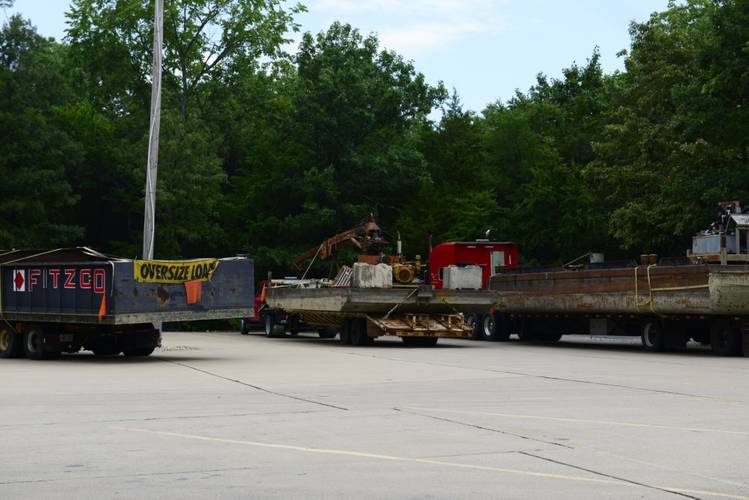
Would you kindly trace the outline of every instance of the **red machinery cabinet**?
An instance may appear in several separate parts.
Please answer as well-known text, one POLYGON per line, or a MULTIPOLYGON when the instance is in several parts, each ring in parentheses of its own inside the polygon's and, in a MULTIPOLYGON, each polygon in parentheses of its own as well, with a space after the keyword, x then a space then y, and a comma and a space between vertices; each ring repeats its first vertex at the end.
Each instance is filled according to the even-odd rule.
POLYGON ((443 269, 451 265, 479 265, 482 269, 482 276, 483 288, 486 288, 489 278, 503 269, 517 268, 519 264, 518 253, 518 244, 511 242, 501 242, 475 241, 473 242, 449 242, 440 244, 434 247, 429 259, 429 270, 431 283, 437 289, 443 289, 443 269))

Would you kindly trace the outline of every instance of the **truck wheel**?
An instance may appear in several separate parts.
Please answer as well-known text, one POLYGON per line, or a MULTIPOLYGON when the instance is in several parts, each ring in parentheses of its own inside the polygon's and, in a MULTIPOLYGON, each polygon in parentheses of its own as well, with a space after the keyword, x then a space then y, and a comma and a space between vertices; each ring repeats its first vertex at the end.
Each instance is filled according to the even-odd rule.
POLYGON ((320 338, 324 339, 328 339, 335 338, 337 334, 337 333, 334 329, 330 328, 319 328, 318 330, 318 334, 320 338))
POLYGON ((151 347, 144 347, 134 348, 130 350, 123 351, 124 356, 129 357, 146 357, 152 354, 155 349, 155 346, 151 347))
POLYGON ((264 329, 266 337, 275 337, 279 336, 283 333, 284 329, 283 325, 277 324, 276 317, 275 313, 269 311, 264 317, 264 329))
POLYGON ((711 325, 710 334, 711 345, 713 353, 720 356, 731 356, 738 355, 741 350, 741 333, 739 329, 735 327, 727 320, 720 320, 715 322, 711 325))
POLYGON ((483 340, 485 339, 481 329, 481 323, 480 315, 475 313, 470 313, 465 316, 465 325, 471 328, 471 340, 483 340))
POLYGON ((290 335, 295 336, 299 334, 300 328, 300 320, 299 316, 295 315, 288 315, 286 323, 286 329, 290 335))
POLYGON ((355 346, 362 346, 371 345, 374 339, 373 339, 367 335, 367 326, 366 319, 362 318, 355 318, 351 320, 351 344, 355 346))
POLYGON ((244 320, 246 319, 241 319, 240 326, 240 331, 241 335, 247 335, 249 332, 249 328, 248 323, 244 320))
POLYGON ((346 318, 342 321, 339 338, 340 343, 345 345, 352 343, 351 338, 351 333, 352 323, 354 320, 346 318))
POLYGON ((56 357, 54 352, 47 352, 45 346, 44 330, 39 325, 31 325, 24 334, 23 339, 23 345, 25 354, 28 359, 39 360, 47 359, 52 357, 56 357))
POLYGON ((411 347, 431 347, 436 345, 439 339, 438 337, 400 337, 405 345, 411 347))
POLYGON ((549 343, 557 342, 562 338, 562 334, 554 334, 548 333, 550 334, 542 334, 538 336, 538 340, 542 341, 543 342, 551 342, 549 343))
POLYGON ((651 321, 647 321, 643 327, 641 338, 643 346, 646 350, 653 352, 661 352, 666 348, 665 335, 663 329, 659 322, 656 319, 651 321))
POLYGON ((510 337, 510 321, 507 316, 498 312, 495 312, 490 315, 492 318, 492 335, 487 340, 504 342, 508 341, 510 337))
POLYGON ((5 325, 0 330, 0 358, 21 358, 24 354, 23 337, 12 330, 9 326, 5 325))

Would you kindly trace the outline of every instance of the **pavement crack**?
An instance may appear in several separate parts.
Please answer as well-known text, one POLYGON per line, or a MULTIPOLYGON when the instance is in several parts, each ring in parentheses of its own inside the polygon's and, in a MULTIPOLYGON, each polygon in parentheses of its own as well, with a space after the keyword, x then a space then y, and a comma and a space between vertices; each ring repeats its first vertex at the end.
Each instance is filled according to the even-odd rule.
POLYGON ((421 361, 413 361, 396 358, 364 354, 353 352, 345 352, 347 355, 373 358, 410 364, 417 364, 469 370, 503 374, 548 380, 618 388, 650 393, 670 395, 718 401, 744 406, 744 402, 740 401, 730 400, 704 395, 635 386, 579 379, 537 374, 515 371, 470 367, 441 363, 421 361))
POLYGON ((493 428, 467 422, 416 412, 410 411, 396 407, 392 410, 404 413, 443 422, 445 422, 472 428, 489 431, 522 439, 560 447, 568 449, 574 449, 574 447, 567 445, 551 441, 541 439, 500 429, 493 428))
POLYGON ((171 360, 164 360, 164 361, 190 369, 210 376, 241 385, 276 396, 304 402, 344 411, 349 411, 348 408, 321 402, 275 391, 270 390, 262 387, 218 374, 183 363, 171 360))
POLYGON ((583 471, 599 476, 651 489, 696 500, 701 500, 700 497, 689 495, 685 493, 664 488, 617 476, 561 461, 549 458, 523 451, 519 451, 516 453, 548 462, 578 470, 583 471))

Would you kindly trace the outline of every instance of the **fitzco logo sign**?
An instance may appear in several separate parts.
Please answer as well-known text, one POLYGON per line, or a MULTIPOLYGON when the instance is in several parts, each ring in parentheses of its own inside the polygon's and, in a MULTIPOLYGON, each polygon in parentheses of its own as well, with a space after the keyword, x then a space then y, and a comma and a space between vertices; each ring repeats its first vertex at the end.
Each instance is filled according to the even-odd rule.
POLYGON ((105 269, 87 268, 45 268, 12 269, 12 291, 17 292, 33 292, 36 288, 51 289, 78 290, 92 290, 97 294, 104 294, 106 284, 106 274, 105 269))

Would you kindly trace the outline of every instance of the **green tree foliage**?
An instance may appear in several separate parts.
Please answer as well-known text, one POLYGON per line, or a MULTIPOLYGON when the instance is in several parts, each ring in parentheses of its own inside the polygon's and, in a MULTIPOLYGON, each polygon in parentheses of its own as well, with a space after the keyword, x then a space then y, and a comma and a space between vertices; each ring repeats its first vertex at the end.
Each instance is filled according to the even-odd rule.
MULTIPOLYGON (((425 253, 428 235, 437 241, 476 239, 492 228, 492 238, 518 241, 526 263, 554 264, 594 250, 621 257, 641 252, 682 255, 691 235, 709 223, 718 200, 746 200, 749 180, 749 3, 745 0, 684 0, 630 27, 632 43, 625 55, 625 71, 604 74, 597 49, 584 64, 571 64, 555 79, 540 73, 534 86, 477 113, 463 109, 456 91, 449 97, 442 84, 430 85, 412 64, 349 25, 335 23, 319 34, 306 33, 292 55, 283 51, 299 7, 276 0, 178 0, 166 2, 164 76, 156 252, 161 258, 249 252, 256 260, 259 272, 289 273, 292 256, 375 213, 392 238, 400 231, 408 254, 425 253), (440 107, 443 115, 435 122, 429 118, 440 107)), ((5 139, 0 146, 2 186, 0 244, 9 246, 83 243, 128 256, 139 254, 150 93, 152 2, 147 0, 74 0, 68 15, 68 36, 62 45, 38 36, 28 22, 14 16, 4 27, 0 41, 0 121, 5 139)))
POLYGON ((72 141, 66 131, 66 122, 57 107, 70 100, 70 92, 65 79, 62 62, 65 55, 65 48, 38 35, 30 23, 14 15, 0 32, 0 132, 3 138, 0 142, 0 218, 3 222, 0 232, 0 244, 3 248, 29 246, 34 247, 53 245, 77 240, 82 232, 78 223, 65 217, 69 208, 76 200, 66 173, 80 163, 83 153, 79 145, 72 141))

